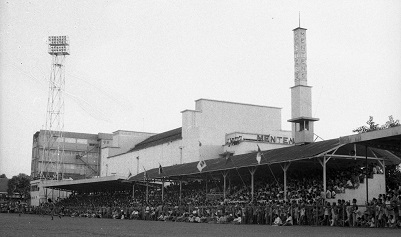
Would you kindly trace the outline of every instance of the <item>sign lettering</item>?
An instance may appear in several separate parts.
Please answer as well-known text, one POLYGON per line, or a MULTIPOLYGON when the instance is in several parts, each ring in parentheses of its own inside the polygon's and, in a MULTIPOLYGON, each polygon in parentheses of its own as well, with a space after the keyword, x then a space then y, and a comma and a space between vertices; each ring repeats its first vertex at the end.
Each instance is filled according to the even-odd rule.
POLYGON ((295 143, 294 138, 290 137, 282 136, 276 136, 269 134, 265 135, 259 134, 241 134, 235 133, 226 136, 226 145, 230 146, 233 145, 237 145, 241 143, 243 141, 253 141, 269 143, 274 144, 283 144, 290 145, 295 143))

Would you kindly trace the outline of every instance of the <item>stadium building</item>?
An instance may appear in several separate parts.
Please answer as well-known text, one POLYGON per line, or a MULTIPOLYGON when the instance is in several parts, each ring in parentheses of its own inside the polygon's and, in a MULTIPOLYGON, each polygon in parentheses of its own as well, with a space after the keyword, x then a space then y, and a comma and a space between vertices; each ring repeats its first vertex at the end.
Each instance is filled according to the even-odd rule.
POLYGON ((182 110, 182 127, 151 136, 144 140, 132 145, 131 149, 120 154, 110 155, 110 147, 103 148, 101 160, 101 176, 117 175, 126 177, 130 175, 135 175, 149 169, 160 166, 167 166, 217 158, 224 156, 242 154, 257 151, 259 146, 262 150, 279 148, 294 145, 294 140, 291 131, 281 130, 281 108, 205 99, 195 100, 195 110, 182 110))
POLYGON ((159 166, 167 166, 248 153, 260 150, 268 150, 314 142, 314 129, 313 122, 320 120, 312 117, 312 108, 311 87, 307 83, 306 29, 299 27, 293 30, 294 34, 294 85, 291 89, 292 118, 287 121, 292 123, 292 131, 282 130, 281 108, 276 107, 238 103, 205 99, 199 99, 195 101, 195 110, 182 110, 182 127, 152 136, 141 142, 134 144, 133 148, 125 153, 112 155, 106 150, 101 158, 102 171, 100 176, 106 176, 113 174, 124 176, 129 176, 159 166))
POLYGON ((401 127, 367 134, 361 134, 314 143, 314 122, 320 120, 312 117, 312 105, 311 87, 307 83, 306 29, 299 27, 294 30, 294 85, 291 89, 291 118, 287 121, 292 123, 292 131, 281 130, 281 108, 206 99, 195 100, 195 109, 183 110, 181 127, 157 134, 127 131, 114 132, 108 145, 101 146, 99 152, 100 157, 99 178, 85 181, 76 180, 47 183, 46 188, 85 192, 98 191, 105 188, 127 188, 127 183, 135 187, 136 183, 148 186, 149 182, 163 183, 167 181, 181 181, 185 179, 207 179, 209 175, 219 176, 224 181, 223 196, 226 196, 226 180, 238 176, 249 181, 253 200, 255 176, 276 180, 276 175, 283 183, 284 187, 282 198, 287 199, 287 174, 298 170, 321 169, 323 192, 327 191, 326 173, 328 167, 342 168, 355 164, 367 171, 360 177, 364 185, 359 185, 357 189, 337 195, 337 199, 355 198, 362 202, 385 192, 386 185, 384 172, 387 164, 400 164, 400 159, 392 153, 380 149, 400 150, 401 127), (368 163, 380 167, 383 172, 367 178, 368 163))
POLYGON ((80 179, 99 176, 100 168, 99 160, 100 156, 101 148, 108 145, 112 140, 111 134, 106 134, 102 133, 96 134, 81 133, 67 132, 63 132, 63 137, 57 139, 62 149, 62 155, 61 166, 59 170, 55 170, 56 165, 49 165, 50 162, 56 162, 56 159, 45 159, 45 153, 49 152, 49 156, 56 156, 57 150, 56 143, 49 147, 45 147, 43 143, 45 134, 46 134, 44 130, 40 130, 33 135, 33 141, 31 167, 31 177, 38 178, 45 178, 50 179, 55 177, 56 172, 60 172, 60 179, 80 179))

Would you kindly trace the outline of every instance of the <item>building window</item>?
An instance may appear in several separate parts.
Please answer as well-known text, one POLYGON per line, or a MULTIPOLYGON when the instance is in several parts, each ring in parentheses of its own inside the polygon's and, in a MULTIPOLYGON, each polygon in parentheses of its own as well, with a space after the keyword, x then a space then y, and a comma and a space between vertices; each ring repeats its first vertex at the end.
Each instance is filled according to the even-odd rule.
POLYGON ((65 138, 65 142, 68 143, 76 143, 76 139, 74 138, 65 138))
POLYGON ((309 121, 301 121, 299 124, 299 131, 309 130, 309 121))
POLYGON ((77 143, 82 144, 88 144, 88 140, 86 139, 77 139, 77 143))

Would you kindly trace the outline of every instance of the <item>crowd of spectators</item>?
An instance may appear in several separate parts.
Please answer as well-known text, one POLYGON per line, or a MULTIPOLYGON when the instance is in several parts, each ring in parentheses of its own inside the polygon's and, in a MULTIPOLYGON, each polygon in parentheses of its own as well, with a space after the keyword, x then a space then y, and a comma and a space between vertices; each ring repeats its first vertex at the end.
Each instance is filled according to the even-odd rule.
MULTIPOLYGON (((222 181, 218 179, 211 179, 206 182, 202 180, 187 181, 182 183, 180 196, 180 183, 172 182, 164 188, 163 199, 160 186, 152 185, 146 192, 147 186, 136 185, 134 195, 131 190, 124 191, 83 194, 75 194, 57 202, 56 207, 64 215, 74 217, 128 219, 204 223, 262 224, 275 225, 320 225, 364 227, 401 227, 401 187, 397 190, 388 190, 387 195, 383 194, 373 199, 368 203, 359 203, 355 200, 348 200, 334 199, 337 194, 343 192, 347 189, 355 189, 363 182, 366 174, 364 169, 357 166, 347 168, 327 170, 327 191, 323 192, 322 170, 294 171, 288 174, 287 183, 287 197, 284 197, 284 186, 282 180, 274 178, 274 182, 266 182, 266 180, 256 180, 255 185, 253 199, 250 187, 244 183, 232 183, 228 185, 225 200, 222 192, 223 188, 222 181)), ((370 166, 368 176, 382 172, 378 166, 370 166)), ((44 205, 33 211, 40 214, 48 207, 44 205)))
POLYGON ((401 227, 401 189, 374 198, 366 205, 358 205, 355 199, 351 201, 339 200, 331 202, 321 198, 310 202, 299 200, 286 201, 282 200, 272 200, 262 203, 258 202, 250 203, 239 202, 235 203, 222 202, 215 202, 211 205, 194 206, 190 205, 179 205, 175 206, 154 202, 150 203, 128 200, 131 194, 122 192, 93 195, 76 195, 58 203, 57 205, 65 216, 77 217, 128 219, 134 219, 156 221, 207 223, 257 224, 278 225, 315 225, 338 226, 367 227, 401 227), (103 195, 113 201, 104 206, 94 200, 100 200, 103 195), (67 204, 77 204, 73 206, 67 206, 67 204), (77 203, 76 200, 82 200, 77 203), (89 205, 83 203, 90 203, 89 205))

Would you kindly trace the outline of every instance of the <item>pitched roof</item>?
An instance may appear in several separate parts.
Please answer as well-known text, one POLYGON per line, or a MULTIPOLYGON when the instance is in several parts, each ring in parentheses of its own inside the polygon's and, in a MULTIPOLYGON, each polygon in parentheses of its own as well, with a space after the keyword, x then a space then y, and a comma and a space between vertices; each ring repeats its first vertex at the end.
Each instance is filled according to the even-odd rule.
POLYGON ((70 180, 63 180, 59 181, 57 180, 53 180, 45 181, 43 187, 64 190, 74 190, 80 192, 93 192, 101 190, 125 190, 128 184, 120 182, 126 178, 119 176, 106 176, 104 177, 94 178, 90 179, 70 180))
MULTIPOLYGON (((338 157, 350 158, 354 159, 354 157, 350 155, 352 150, 355 148, 354 144, 340 144, 340 139, 333 139, 329 140, 317 142, 303 145, 287 147, 264 151, 262 150, 260 166, 294 161, 301 160, 305 160, 320 157, 334 155, 338 157)), ((206 161, 207 166, 201 171, 204 173, 242 168, 259 166, 256 159, 257 152, 250 153, 233 156, 226 160, 226 158, 219 158, 207 160, 206 161)), ((147 171, 147 175, 149 179, 160 179, 164 177, 168 177, 172 179, 182 176, 194 176, 200 174, 199 170, 197 168, 198 161, 194 162, 171 166, 163 167, 163 174, 159 174, 159 169, 155 168, 147 171)), ((394 155, 387 151, 374 149, 376 154, 373 154, 371 148, 368 151, 368 157, 373 158, 377 157, 377 153, 381 156, 376 159, 382 158, 387 163, 394 163, 394 155)), ((130 178, 128 181, 143 181, 144 176, 143 172, 130 178)), ((358 155, 358 159, 364 158, 365 154, 360 152, 360 150, 364 150, 361 145, 356 145, 358 155)), ((401 161, 397 161, 399 165, 401 161)))
MULTIPOLYGON (((286 147, 272 150, 262 151, 261 161, 260 165, 264 165, 304 159, 313 158, 318 156, 323 153, 334 149, 340 145, 338 139, 334 139, 325 141, 312 143, 306 145, 286 147)), ((222 158, 211 159, 206 161, 207 166, 202 171, 202 173, 207 172, 211 172, 247 167, 258 166, 256 158, 257 152, 253 152, 251 153, 243 154, 230 157, 229 160, 222 158)), ((171 166, 163 167, 163 174, 159 174, 157 168, 147 171, 147 174, 150 179, 166 177, 170 177, 172 178, 182 176, 199 174, 200 173, 197 167, 198 161, 194 162, 171 166)), ((143 172, 132 177, 128 181, 139 181, 143 180, 144 176, 143 172)))
POLYGON ((127 152, 129 152, 135 151, 151 147, 165 143, 177 140, 182 139, 182 127, 178 128, 161 133, 152 136, 137 144, 131 149, 127 152))

